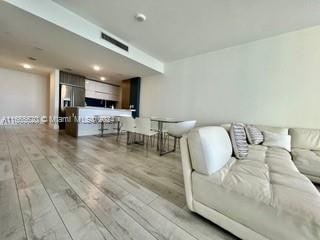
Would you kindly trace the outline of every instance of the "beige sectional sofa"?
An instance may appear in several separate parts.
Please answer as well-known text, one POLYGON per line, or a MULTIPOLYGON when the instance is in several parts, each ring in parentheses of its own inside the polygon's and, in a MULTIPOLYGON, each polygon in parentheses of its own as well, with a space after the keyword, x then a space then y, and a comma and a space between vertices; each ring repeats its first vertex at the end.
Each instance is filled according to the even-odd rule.
POLYGON ((315 162, 319 155, 318 147, 320 142, 315 133, 299 129, 268 128, 268 130, 285 134, 292 133, 292 154, 286 150, 278 147, 269 147, 261 145, 250 145, 248 157, 240 161, 232 156, 232 148, 229 136, 225 128, 212 126, 195 129, 181 139, 181 149, 183 170, 187 203, 189 209, 203 216, 243 239, 320 239, 320 194, 308 177, 315 177, 320 176, 316 171, 320 171, 319 167, 312 170, 307 166, 305 158, 309 158, 313 166, 317 166, 315 162), (307 137, 309 142, 303 139, 307 137), (304 174, 308 174, 307 178, 304 174))

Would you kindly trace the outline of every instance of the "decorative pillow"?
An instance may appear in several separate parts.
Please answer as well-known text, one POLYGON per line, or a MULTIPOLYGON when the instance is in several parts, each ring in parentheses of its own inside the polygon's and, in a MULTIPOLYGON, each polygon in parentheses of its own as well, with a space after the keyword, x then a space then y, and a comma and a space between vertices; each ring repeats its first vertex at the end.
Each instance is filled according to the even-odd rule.
POLYGON ((286 135, 288 135, 288 133, 289 129, 287 128, 279 127, 275 127, 263 125, 255 125, 261 132, 265 131, 275 133, 286 135))
POLYGON ((263 131, 264 139, 263 145, 271 147, 279 147, 291 152, 291 136, 282 134, 274 133, 266 131, 263 131))
POLYGON ((247 142, 246 139, 246 134, 244 126, 244 124, 240 123, 233 123, 230 128, 230 136, 234 154, 238 159, 243 159, 247 157, 249 151, 249 147, 247 142))
POLYGON ((263 135, 261 131, 256 127, 252 125, 247 125, 246 124, 245 129, 249 143, 257 145, 263 142, 263 135))

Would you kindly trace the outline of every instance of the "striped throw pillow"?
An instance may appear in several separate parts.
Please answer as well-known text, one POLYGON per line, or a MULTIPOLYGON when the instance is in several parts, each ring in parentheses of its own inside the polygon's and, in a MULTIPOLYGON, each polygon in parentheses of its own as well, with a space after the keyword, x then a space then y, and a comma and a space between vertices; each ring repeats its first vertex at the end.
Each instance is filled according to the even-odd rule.
POLYGON ((230 136, 233 148, 234 154, 238 159, 245 159, 247 156, 249 151, 249 147, 247 142, 246 139, 245 125, 241 123, 233 123, 230 128, 230 136))
POLYGON ((248 141, 250 144, 254 144, 257 145, 263 142, 264 140, 264 138, 262 132, 256 127, 251 125, 247 125, 246 124, 245 129, 247 135, 248 141))

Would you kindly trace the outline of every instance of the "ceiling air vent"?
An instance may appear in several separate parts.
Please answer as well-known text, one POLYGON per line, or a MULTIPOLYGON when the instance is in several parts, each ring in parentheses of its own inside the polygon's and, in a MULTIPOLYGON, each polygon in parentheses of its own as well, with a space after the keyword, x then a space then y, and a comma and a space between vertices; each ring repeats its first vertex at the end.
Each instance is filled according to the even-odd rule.
POLYGON ((129 50, 129 47, 126 45, 111 37, 102 32, 101 34, 101 38, 124 50, 127 51, 129 50))

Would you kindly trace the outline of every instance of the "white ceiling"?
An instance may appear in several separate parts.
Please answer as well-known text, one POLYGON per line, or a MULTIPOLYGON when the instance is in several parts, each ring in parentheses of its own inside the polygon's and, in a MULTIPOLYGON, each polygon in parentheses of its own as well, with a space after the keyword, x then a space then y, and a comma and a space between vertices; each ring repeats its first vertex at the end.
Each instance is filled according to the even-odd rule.
POLYGON ((314 0, 97 0, 93 1, 85 0, 52 0, 58 3, 95 24, 107 30, 153 56, 164 61, 171 61, 252 41, 320 24, 320 0, 314 0), (134 17, 137 12, 145 13, 148 21, 141 23, 134 21, 134 17))
POLYGON ((87 77, 99 80, 99 76, 106 76, 109 82, 114 82, 136 76, 147 76, 156 73, 152 69, 127 58, 83 38, 15 7, 11 5, 0 1, 0 66, 26 71, 21 66, 22 63, 29 63, 35 67, 28 71, 41 74, 47 74, 54 68, 62 69, 67 68, 71 68, 74 73, 81 74, 87 77), (96 73, 91 67, 96 64, 101 66, 102 70, 96 73), (30 61, 27 57, 35 57, 37 61, 30 61))

